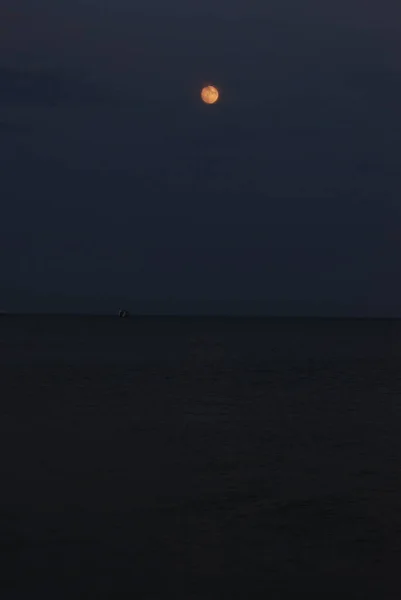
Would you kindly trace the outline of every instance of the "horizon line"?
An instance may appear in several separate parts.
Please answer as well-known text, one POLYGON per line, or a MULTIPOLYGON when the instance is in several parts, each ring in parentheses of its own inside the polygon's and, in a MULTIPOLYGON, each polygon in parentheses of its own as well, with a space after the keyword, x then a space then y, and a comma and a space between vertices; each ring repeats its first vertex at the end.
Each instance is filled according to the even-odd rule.
MULTIPOLYGON (((297 315, 263 314, 237 313, 239 314, 225 313, 135 313, 128 311, 129 315, 128 319, 149 318, 180 318, 185 319, 194 318, 215 319, 219 318, 234 319, 259 319, 282 320, 299 320, 303 319, 324 320, 400 320, 401 316, 359 315, 297 315)), ((118 313, 74 312, 52 312, 46 311, 22 312, 0 311, 0 317, 36 316, 63 317, 98 317, 119 318, 118 313)))

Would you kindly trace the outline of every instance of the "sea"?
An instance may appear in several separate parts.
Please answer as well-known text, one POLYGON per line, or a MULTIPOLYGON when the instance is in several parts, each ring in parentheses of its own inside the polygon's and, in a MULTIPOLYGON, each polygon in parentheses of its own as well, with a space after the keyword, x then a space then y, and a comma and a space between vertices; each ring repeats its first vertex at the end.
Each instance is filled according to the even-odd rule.
POLYGON ((391 599, 401 595, 401 320, 224 318, 220 317, 133 317, 126 319, 110 316, 2 315, 0 323, 0 599, 37 599, 115 598, 196 600, 233 599, 391 599))

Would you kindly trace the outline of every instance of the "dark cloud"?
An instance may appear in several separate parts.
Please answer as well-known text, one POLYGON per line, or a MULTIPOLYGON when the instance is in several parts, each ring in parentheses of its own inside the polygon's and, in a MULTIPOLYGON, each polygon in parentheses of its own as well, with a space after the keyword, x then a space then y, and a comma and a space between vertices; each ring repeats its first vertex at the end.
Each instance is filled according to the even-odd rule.
POLYGON ((2 66, 0 70, 0 105, 16 107, 21 106, 43 106, 76 105, 102 101, 106 97, 101 92, 99 86, 83 75, 55 69, 27 69, 2 66))
POLYGON ((28 133, 31 129, 30 125, 6 120, 2 120, 0 123, 0 135, 3 136, 19 134, 24 134, 28 133))

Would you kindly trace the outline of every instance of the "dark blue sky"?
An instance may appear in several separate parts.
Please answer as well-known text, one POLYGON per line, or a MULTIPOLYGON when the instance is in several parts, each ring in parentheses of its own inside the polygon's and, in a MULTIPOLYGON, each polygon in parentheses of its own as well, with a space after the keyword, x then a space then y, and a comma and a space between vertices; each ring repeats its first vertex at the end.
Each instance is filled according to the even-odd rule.
POLYGON ((232 1, 158 0, 117 0, 19 1, 3 0, 0 10, 0 175, 2 215, 0 221, 0 309, 115 311, 123 302, 134 310, 241 311, 292 314, 344 314, 401 315, 401 285, 399 281, 401 246, 401 4, 397 1, 342 0, 330 6, 317 0, 232 1), (198 99, 202 85, 211 82, 221 89, 221 102, 208 108, 198 99))

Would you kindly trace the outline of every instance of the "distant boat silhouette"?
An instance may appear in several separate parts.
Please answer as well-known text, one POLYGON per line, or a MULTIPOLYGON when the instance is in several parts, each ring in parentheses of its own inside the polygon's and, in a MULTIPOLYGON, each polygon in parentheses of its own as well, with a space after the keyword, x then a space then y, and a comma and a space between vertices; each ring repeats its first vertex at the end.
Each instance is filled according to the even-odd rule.
POLYGON ((129 312, 126 310, 121 309, 119 312, 119 317, 121 318, 125 318, 129 317, 129 312))

